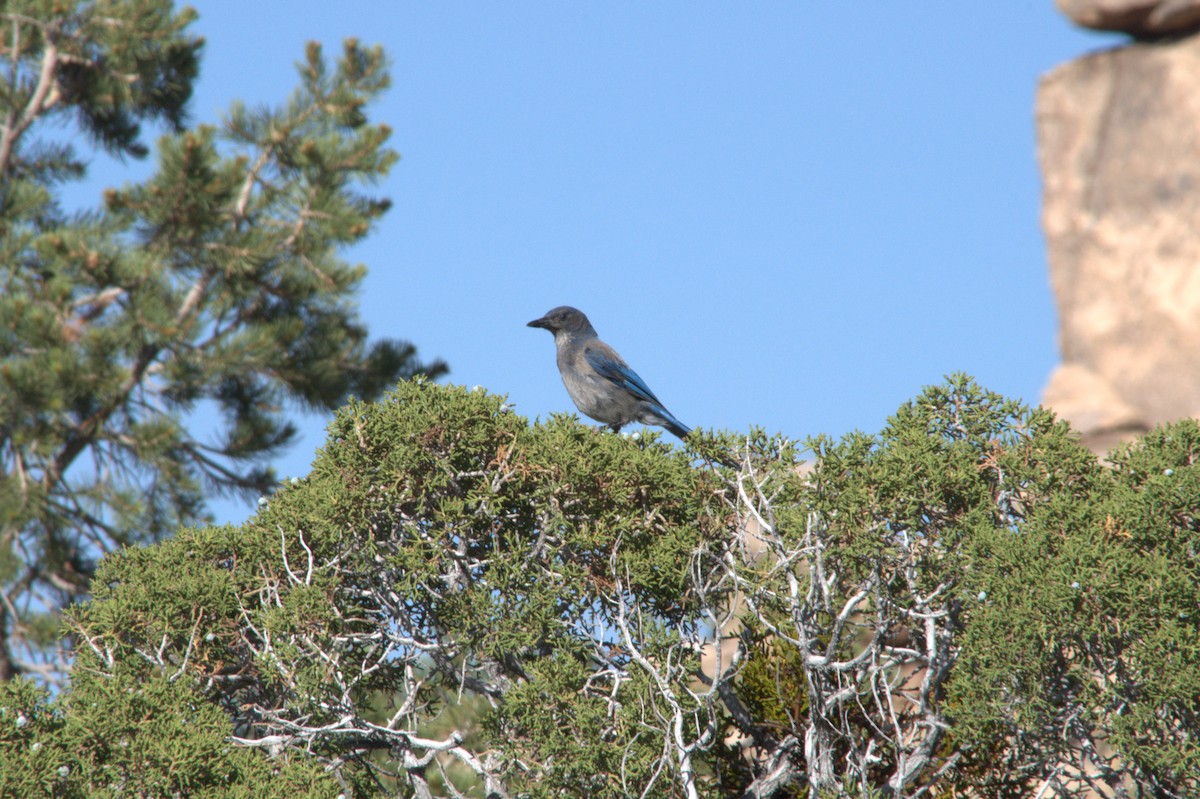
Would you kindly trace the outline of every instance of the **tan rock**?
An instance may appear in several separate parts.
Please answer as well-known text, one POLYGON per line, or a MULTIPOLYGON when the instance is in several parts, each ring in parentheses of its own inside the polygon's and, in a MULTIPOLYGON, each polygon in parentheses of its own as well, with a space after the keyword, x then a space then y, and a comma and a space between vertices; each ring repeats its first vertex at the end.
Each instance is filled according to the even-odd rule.
POLYGON ((1200 29, 1200 0, 1056 0, 1058 8, 1076 24, 1094 29, 1124 32, 1140 38, 1149 38, 1193 32, 1200 29))
POLYGON ((1042 403, 1051 408, 1061 417, 1069 420, 1074 428, 1082 432, 1084 443, 1095 452, 1104 453, 1122 441, 1144 432, 1150 427, 1134 408, 1124 401, 1101 376, 1078 364, 1063 364, 1055 369, 1043 394, 1042 403))
POLYGON ((1043 400, 1085 433, 1094 449, 1100 440, 1143 430, 1162 422, 1200 414, 1200 92, 1200 36, 1169 43, 1132 45, 1090 55, 1055 69, 1043 78, 1038 94, 1037 125, 1044 194, 1043 220, 1048 246, 1051 280, 1059 310, 1062 365, 1052 377, 1043 400))

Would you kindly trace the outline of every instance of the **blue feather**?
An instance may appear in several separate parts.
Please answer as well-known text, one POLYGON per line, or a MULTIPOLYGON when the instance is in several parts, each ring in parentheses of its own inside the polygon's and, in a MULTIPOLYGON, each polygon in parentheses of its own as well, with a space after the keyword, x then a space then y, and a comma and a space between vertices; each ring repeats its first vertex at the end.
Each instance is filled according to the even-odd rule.
POLYGON ((641 399, 652 403, 665 412, 661 402, 652 392, 641 377, 625 363, 605 355, 592 346, 587 346, 584 352, 585 357, 590 365, 602 376, 636 395, 641 399))

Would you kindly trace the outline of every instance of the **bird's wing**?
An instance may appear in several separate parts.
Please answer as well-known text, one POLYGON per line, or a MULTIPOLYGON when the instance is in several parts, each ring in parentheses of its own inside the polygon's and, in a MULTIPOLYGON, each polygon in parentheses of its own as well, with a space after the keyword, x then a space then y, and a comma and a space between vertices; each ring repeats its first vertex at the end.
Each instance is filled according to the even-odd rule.
POLYGON ((584 356, 591 367, 603 377, 617 384, 645 401, 651 402, 661 407, 662 403, 653 393, 639 375, 635 372, 617 356, 615 352, 605 352, 606 347, 602 348, 595 345, 588 345, 584 350, 584 356))

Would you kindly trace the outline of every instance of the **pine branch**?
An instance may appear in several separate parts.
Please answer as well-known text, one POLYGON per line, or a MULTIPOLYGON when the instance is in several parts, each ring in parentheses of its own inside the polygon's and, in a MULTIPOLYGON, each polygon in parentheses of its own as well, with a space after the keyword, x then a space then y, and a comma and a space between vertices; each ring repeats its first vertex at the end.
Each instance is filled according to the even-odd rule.
MULTIPOLYGON (((21 112, 19 120, 15 118, 14 108, 8 111, 3 131, 0 135, 0 180, 7 181, 12 153, 17 141, 39 116, 58 102, 60 96, 55 82, 55 75, 59 62, 59 52, 55 42, 58 33, 57 24, 38 24, 43 28, 46 45, 41 60, 41 65, 35 89, 21 112)), ((14 43, 13 54, 14 97, 18 72, 19 41, 14 43)), ((16 23, 18 15, 7 15, 16 23)), ((20 26, 14 23, 14 37, 20 26)))

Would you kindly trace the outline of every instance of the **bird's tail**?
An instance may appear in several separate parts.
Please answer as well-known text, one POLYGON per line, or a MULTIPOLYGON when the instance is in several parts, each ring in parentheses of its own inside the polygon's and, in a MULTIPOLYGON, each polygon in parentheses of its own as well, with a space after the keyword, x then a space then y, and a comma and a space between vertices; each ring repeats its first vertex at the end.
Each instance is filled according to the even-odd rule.
MULTIPOLYGON (((685 441, 692 430, 677 419, 664 408, 658 406, 654 411, 655 419, 651 422, 662 427, 680 439, 685 441)), ((711 456, 720 463, 730 468, 740 469, 741 465, 736 459, 728 455, 717 454, 711 456)))
MULTIPOLYGON (((665 410, 661 408, 661 426, 682 440, 686 440, 687 436, 691 433, 691 429, 681 423, 665 410)), ((734 469, 741 469, 741 463, 730 454, 712 453, 708 455, 724 466, 734 469)))
POLYGON ((682 440, 685 440, 691 431, 691 429, 672 418, 664 419, 663 427, 682 440))
POLYGON ((692 429, 683 424, 664 408, 660 406, 654 409, 654 415, 658 417, 657 423, 677 437, 684 441, 690 433, 692 429))

